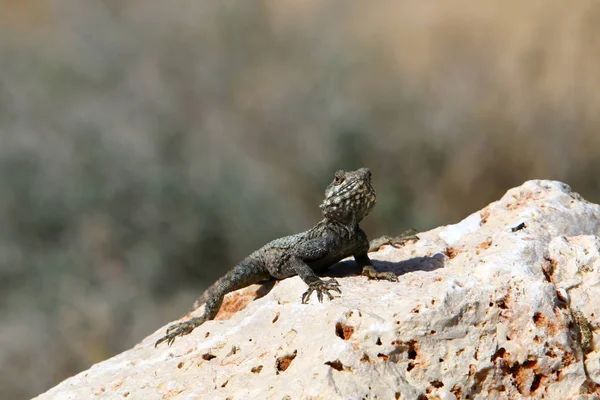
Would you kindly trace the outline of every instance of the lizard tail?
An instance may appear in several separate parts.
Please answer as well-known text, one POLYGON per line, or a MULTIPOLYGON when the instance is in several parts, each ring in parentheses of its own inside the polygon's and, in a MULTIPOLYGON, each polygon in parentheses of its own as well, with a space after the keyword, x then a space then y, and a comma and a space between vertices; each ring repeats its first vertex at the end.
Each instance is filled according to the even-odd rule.
POLYGON ((239 265, 235 265, 229 273, 207 288, 194 302, 192 308, 188 311, 190 312, 194 311, 206 303, 209 298, 211 293, 215 291, 219 287, 220 281, 224 279, 228 280, 227 277, 233 271, 239 268, 239 265))
MULTIPOLYGON (((192 312, 207 302, 210 314, 217 312, 223 299, 224 295, 235 290, 243 288, 255 283, 259 283, 270 278, 270 275, 266 269, 264 269, 260 263, 249 260, 245 260, 240 264, 233 267, 229 272, 219 279, 213 284, 194 302, 192 312)), ((206 319, 214 319, 214 315, 212 315, 206 319)))

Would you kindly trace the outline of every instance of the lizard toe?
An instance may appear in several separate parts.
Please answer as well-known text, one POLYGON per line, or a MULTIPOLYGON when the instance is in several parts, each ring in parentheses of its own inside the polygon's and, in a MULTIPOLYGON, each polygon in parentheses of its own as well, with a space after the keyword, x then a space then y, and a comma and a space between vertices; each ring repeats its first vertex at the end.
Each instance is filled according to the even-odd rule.
POLYGON ((186 335, 192 332, 196 327, 200 325, 204 322, 204 318, 194 318, 189 320, 172 325, 167 328, 166 335, 161 338, 155 343, 155 347, 162 343, 166 341, 169 347, 171 346, 177 337, 186 335))
POLYGON ((329 300, 333 300, 334 296, 329 292, 334 291, 341 294, 340 284, 333 278, 325 281, 322 280, 316 281, 310 284, 308 289, 302 296, 302 303, 306 304, 308 300, 313 292, 317 292, 317 300, 322 303, 323 299, 323 295, 326 294, 329 300))

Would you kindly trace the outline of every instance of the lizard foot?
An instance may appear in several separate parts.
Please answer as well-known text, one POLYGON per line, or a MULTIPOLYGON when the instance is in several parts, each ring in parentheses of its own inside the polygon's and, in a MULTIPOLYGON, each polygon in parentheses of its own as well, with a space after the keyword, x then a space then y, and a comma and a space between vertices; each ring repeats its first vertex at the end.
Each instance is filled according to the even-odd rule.
POLYGON ((186 321, 171 325, 167 328, 166 335, 164 336, 155 343, 155 347, 156 347, 163 342, 167 342, 170 347, 177 337, 186 335, 193 331, 195 328, 205 322, 205 318, 199 317, 197 318, 193 318, 186 321))
POLYGON ((376 271, 372 265, 368 265, 363 267, 362 272, 362 276, 366 276, 370 279, 381 280, 386 280, 394 282, 398 281, 396 274, 392 272, 380 272, 376 271))
POLYGON ((398 248, 402 247, 406 242, 413 240, 417 241, 419 238, 415 229, 411 229, 406 231, 395 237, 387 236, 383 236, 379 238, 372 240, 370 243, 368 252, 378 251, 381 246, 388 245, 398 248))
POLYGON ((325 281, 321 280, 316 281, 310 284, 308 289, 302 296, 302 303, 306 304, 309 298, 314 291, 316 291, 319 302, 323 302, 323 292, 328 296, 329 300, 333 300, 334 296, 328 292, 333 291, 341 293, 340 286, 336 279, 330 279, 325 281))

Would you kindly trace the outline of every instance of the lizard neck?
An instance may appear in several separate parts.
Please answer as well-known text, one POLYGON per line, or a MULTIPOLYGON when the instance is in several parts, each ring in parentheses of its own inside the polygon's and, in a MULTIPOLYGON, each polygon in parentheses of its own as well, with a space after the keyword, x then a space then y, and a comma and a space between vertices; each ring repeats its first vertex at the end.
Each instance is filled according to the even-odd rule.
POLYGON ((354 222, 344 223, 334 220, 326 218, 320 222, 319 225, 323 224, 325 228, 332 230, 338 234, 338 235, 343 236, 347 234, 350 238, 354 237, 358 231, 359 227, 358 223, 354 222))

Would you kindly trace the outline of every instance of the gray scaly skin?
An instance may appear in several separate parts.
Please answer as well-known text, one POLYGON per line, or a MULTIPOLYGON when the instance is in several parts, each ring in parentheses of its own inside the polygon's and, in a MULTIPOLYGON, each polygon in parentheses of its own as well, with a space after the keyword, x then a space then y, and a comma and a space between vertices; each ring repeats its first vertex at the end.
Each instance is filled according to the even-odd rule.
POLYGON ((177 337, 186 335, 206 321, 214 319, 220 308, 225 294, 272 278, 280 280, 297 274, 308 286, 308 290, 302 295, 302 303, 306 303, 314 291, 320 303, 325 295, 332 300, 332 292, 342 293, 336 279, 321 280, 316 273, 325 270, 344 258, 353 256, 362 269, 362 274, 370 278, 397 281, 396 275, 391 272, 376 272, 367 254, 370 248, 365 232, 357 225, 372 209, 376 202, 376 194, 371 184, 371 172, 366 167, 355 171, 336 171, 333 182, 325 189, 325 198, 320 207, 325 218, 308 231, 274 240, 254 252, 210 287, 205 292, 194 304, 194 309, 205 303, 204 315, 171 326, 166 330, 166 335, 157 341, 155 346, 166 341, 170 346, 177 337))

